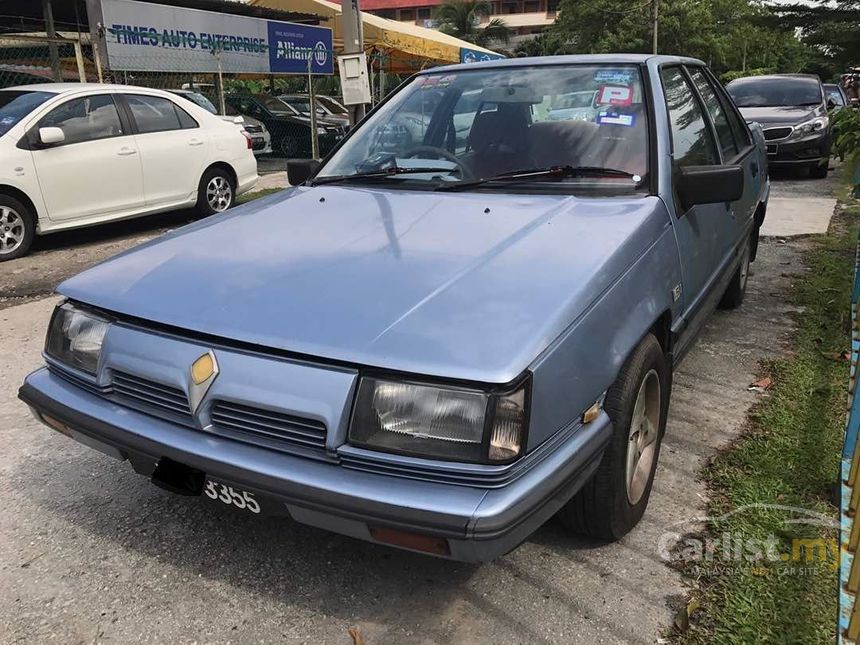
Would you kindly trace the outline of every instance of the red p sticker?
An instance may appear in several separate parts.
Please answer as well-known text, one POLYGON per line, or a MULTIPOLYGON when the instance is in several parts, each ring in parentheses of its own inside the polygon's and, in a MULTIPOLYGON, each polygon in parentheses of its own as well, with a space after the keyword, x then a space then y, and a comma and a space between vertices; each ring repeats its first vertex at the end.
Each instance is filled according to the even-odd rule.
POLYGON ((628 86, 621 86, 603 85, 599 87, 597 104, 601 105, 622 106, 627 106, 631 105, 633 96, 632 88, 628 86))

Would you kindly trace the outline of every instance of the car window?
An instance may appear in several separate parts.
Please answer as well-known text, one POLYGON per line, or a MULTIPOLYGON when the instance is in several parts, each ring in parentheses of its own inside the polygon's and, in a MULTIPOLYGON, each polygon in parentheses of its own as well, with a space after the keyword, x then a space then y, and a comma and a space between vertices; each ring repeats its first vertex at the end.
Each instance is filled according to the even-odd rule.
POLYGON ((814 78, 783 76, 773 77, 752 77, 737 79, 728 84, 726 88, 738 107, 812 106, 822 103, 822 88, 820 82, 814 78))
POLYGON ((693 90, 687 81, 679 67, 668 67, 661 70, 660 74, 668 108, 673 152, 673 163, 678 167, 715 164, 719 163, 716 148, 708 130, 702 109, 694 94, 693 90))
POLYGON ((688 70, 693 81, 701 96, 715 128, 723 159, 729 159, 738 154, 739 148, 735 141, 735 137, 725 111, 708 80, 700 68, 693 67, 688 70))
POLYGON ((845 102, 841 92, 838 87, 832 86, 825 86, 825 90, 827 94, 828 99, 830 99, 838 106, 844 106, 845 102))
POLYGON ((73 99, 62 104, 50 112, 38 122, 38 127, 57 127, 61 129, 66 137, 64 143, 71 144, 118 136, 124 133, 117 109, 112 96, 107 94, 102 94, 73 99))
POLYGON ((198 127, 197 122, 186 112, 170 100, 162 97, 142 95, 124 95, 141 134, 198 127))
POLYGON ((0 92, 0 137, 7 132, 18 123, 21 119, 29 114, 36 108, 55 95, 49 92, 33 91, 5 90, 0 92))

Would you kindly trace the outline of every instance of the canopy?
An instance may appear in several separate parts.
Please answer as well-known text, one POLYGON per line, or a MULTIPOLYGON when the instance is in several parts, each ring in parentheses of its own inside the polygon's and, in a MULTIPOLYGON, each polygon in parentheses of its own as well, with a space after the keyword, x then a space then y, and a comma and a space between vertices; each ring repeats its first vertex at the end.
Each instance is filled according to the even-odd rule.
MULTIPOLYGON (((432 65, 458 63, 465 60, 501 57, 494 52, 438 31, 365 13, 362 13, 365 47, 366 51, 382 54, 383 68, 388 72, 413 72, 432 65)), ((279 10, 315 14, 320 17, 320 25, 333 29, 334 45, 336 50, 343 51, 343 42, 341 30, 341 5, 327 0, 251 0, 249 4, 279 10)))

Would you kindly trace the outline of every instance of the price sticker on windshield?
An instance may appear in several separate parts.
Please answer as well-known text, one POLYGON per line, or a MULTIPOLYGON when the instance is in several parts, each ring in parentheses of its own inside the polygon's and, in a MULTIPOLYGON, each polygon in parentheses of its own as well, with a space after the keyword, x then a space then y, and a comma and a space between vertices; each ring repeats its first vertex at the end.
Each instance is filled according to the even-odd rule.
POLYGON ((632 104, 633 94, 632 88, 628 86, 605 85, 601 85, 598 90, 597 101, 597 105, 624 106, 629 106, 632 104))

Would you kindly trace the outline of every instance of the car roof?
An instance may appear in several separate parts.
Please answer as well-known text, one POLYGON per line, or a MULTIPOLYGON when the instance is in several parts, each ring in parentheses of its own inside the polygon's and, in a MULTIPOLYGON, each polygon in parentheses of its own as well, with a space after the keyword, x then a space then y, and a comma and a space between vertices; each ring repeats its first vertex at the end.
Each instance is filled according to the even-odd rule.
POLYGON ((807 80, 820 83, 820 79, 817 75, 809 74, 770 74, 766 75, 749 76, 738 78, 731 81, 730 84, 734 84, 764 80, 784 80, 788 78, 792 78, 800 80, 807 80))
POLYGON ((580 64, 642 64, 653 61, 659 64, 675 63, 704 65, 703 61, 694 58, 651 54, 589 54, 585 55, 570 55, 514 58, 499 59, 472 63, 465 63, 431 68, 417 73, 423 75, 444 72, 461 71, 481 69, 529 67, 580 64))
POLYGON ((119 91, 128 92, 165 92, 162 90, 138 86, 115 84, 93 83, 38 83, 34 84, 30 84, 7 87, 2 89, 6 90, 25 91, 39 91, 48 92, 56 94, 68 94, 87 91, 108 91, 115 92, 119 91))

